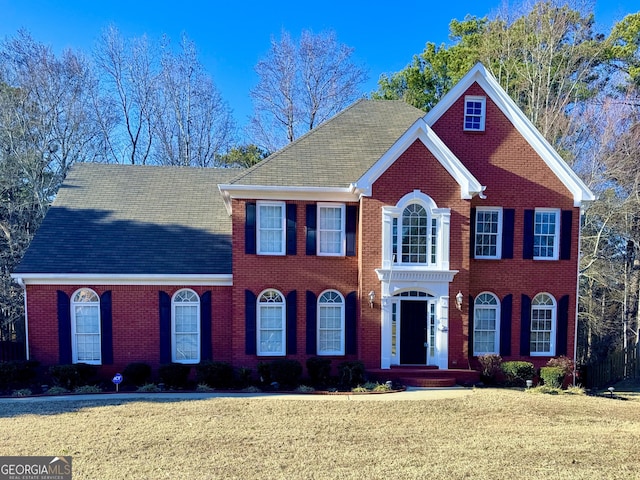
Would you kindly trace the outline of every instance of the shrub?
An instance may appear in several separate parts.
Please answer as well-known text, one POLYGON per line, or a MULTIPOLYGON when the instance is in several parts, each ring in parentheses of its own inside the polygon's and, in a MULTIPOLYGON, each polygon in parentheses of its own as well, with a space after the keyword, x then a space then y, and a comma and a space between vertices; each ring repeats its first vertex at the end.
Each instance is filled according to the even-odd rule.
POLYGON ((142 393, 156 393, 161 391, 160 387, 157 385, 153 383, 149 383, 142 386, 138 387, 136 391, 142 393))
POLYGON ((501 356, 496 354, 486 354, 478 356, 478 360, 482 368, 481 373, 481 379, 484 383, 489 384, 495 384, 497 380, 497 375, 501 372, 501 368, 502 360, 501 356))
POLYGON ((257 367, 257 371, 260 379, 260 382, 264 384, 271 384, 271 371, 270 363, 266 362, 259 362, 257 367))
POLYGON ((342 386, 349 388, 354 387, 365 382, 365 371, 364 364, 360 361, 348 361, 338 364, 339 381, 342 386))
POLYGON ((12 397, 24 397, 33 395, 31 390, 27 388, 28 389, 22 389, 14 390, 12 393, 12 397))
POLYGON ((59 386, 55 386, 45 391, 46 395, 56 396, 57 395, 62 395, 70 392, 66 388, 59 386))
POLYGON ((323 357, 310 357, 306 362, 307 371, 312 384, 318 386, 326 385, 329 381, 331 370, 331 360, 323 357))
POLYGON ((150 380, 152 371, 151 366, 145 363, 141 362, 134 362, 128 364, 124 369, 122 373, 125 383, 132 386, 140 386, 146 384, 150 380))
POLYGON ((562 367, 554 366, 549 366, 540 368, 540 376, 542 380, 544 385, 550 387, 555 388, 559 388, 562 386, 565 375, 564 371, 562 367))
POLYGON ((215 392, 215 388, 213 388, 208 385, 203 383, 199 383, 196 388, 196 392, 205 393, 215 392))
POLYGON ((296 386, 299 384, 302 373, 302 366, 297 360, 287 359, 276 359, 271 362, 270 367, 270 377, 272 382, 276 382, 283 386, 291 387, 296 386))
POLYGON ((231 386, 233 382, 233 367, 228 362, 212 361, 205 361, 195 366, 196 372, 196 376, 198 383, 202 383, 214 388, 227 388, 231 386))
POLYGON ((94 385, 83 385, 85 386, 80 386, 75 388, 73 392, 79 394, 90 394, 101 393, 102 389, 98 386, 94 385))
POLYGON ((78 364, 54 365, 49 368, 49 374, 53 381, 54 385, 62 387, 68 390, 73 390, 80 386, 86 385, 95 377, 97 370, 97 366, 79 363, 78 364))
POLYGON ((550 359, 547 363, 547 367, 557 367, 561 369, 563 377, 560 386, 562 387, 566 385, 572 383, 572 381, 566 381, 572 377, 575 370, 575 366, 572 360, 563 355, 559 357, 550 359))
POLYGON ((519 386, 523 386, 526 384, 526 380, 532 380, 535 372, 533 363, 521 361, 510 361, 502 363, 501 368, 508 382, 513 385, 519 386))
POLYGON ((295 392, 302 393, 310 393, 315 392, 315 389, 312 387, 304 385, 299 385, 295 390, 295 392))
POLYGON ((31 385, 31 383, 36 376, 39 362, 30 360, 20 360, 16 361, 0 362, 0 391, 6 391, 12 388, 25 388, 31 385))
POLYGON ((167 387, 179 389, 181 388, 185 388, 187 384, 189 374, 192 366, 178 363, 171 363, 169 364, 164 364, 159 367, 158 374, 162 382, 164 382, 167 387))
POLYGON ((245 387, 251 384, 252 369, 245 367, 240 367, 237 371, 237 375, 238 383, 241 388, 245 387))

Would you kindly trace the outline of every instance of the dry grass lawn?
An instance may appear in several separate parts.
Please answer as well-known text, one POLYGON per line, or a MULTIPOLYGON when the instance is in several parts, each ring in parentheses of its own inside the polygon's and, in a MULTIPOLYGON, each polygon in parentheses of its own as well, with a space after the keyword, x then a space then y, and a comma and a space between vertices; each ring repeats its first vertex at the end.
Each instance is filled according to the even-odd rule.
POLYGON ((413 401, 373 401, 291 400, 260 398, 220 398, 174 401, 120 401, 114 404, 78 402, 0 403, 0 455, 73 455, 74 479, 118 480, 127 479, 443 479, 640 479, 640 401, 564 395, 560 396, 527 394, 520 391, 483 389, 461 398, 413 401))

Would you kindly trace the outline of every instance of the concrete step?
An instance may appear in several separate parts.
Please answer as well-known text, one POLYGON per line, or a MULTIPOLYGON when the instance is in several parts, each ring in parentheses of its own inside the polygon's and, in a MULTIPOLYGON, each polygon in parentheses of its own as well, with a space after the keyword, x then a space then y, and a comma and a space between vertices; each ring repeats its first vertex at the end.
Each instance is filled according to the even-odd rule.
POLYGON ((406 386, 419 387, 429 387, 433 388, 452 387, 457 384, 456 378, 452 377, 400 377, 399 380, 402 384, 406 386))

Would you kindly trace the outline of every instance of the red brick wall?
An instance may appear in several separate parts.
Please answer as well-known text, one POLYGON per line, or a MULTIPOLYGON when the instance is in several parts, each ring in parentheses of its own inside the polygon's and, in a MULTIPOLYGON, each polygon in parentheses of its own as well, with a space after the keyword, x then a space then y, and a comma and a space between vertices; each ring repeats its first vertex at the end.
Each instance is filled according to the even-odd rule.
MULTIPOLYGON (((420 140, 413 143, 373 185, 372 197, 362 199, 362 276, 363 289, 365 293, 372 289, 376 292, 376 298, 381 298, 380 283, 374 269, 381 267, 382 206, 395 206, 403 196, 415 190, 419 190, 433 199, 439 208, 451 208, 450 241, 450 269, 459 271, 450 287, 450 300, 454 297, 458 290, 465 292, 469 291, 469 262, 468 258, 469 244, 469 226, 470 204, 469 200, 461 200, 460 187, 446 170, 424 145, 420 140)), ((373 310, 368 307, 362 309, 362 356, 370 367, 380 367, 380 316, 379 303, 373 310)), ((449 362, 451 367, 466 365, 466 324, 468 317, 452 307, 449 314, 449 362)))
MULTIPOLYGON (((245 201, 233 200, 233 304, 232 314, 233 324, 232 346, 234 363, 239 366, 255 367, 259 362, 272 360, 274 358, 245 354, 245 290, 249 288, 256 296, 266 289, 276 289, 286 296, 293 290, 297 290, 297 355, 287 355, 287 358, 296 359, 304 365, 307 358, 306 351, 306 291, 311 289, 317 296, 326 289, 335 289, 345 296, 349 293, 357 290, 358 282, 357 257, 352 257, 306 256, 306 205, 313 202, 292 201, 287 203, 296 205, 297 230, 296 237, 297 255, 276 256, 249 254, 245 254, 245 201)), ((333 364, 356 357, 356 356, 335 357, 333 364)))
POLYGON ((109 289, 112 293, 113 352, 114 361, 113 365, 104 365, 101 370, 106 376, 121 370, 130 362, 144 362, 150 364, 155 371, 159 365, 159 291, 164 291, 171 296, 177 291, 183 288, 190 288, 200 295, 207 291, 212 292, 212 350, 214 360, 231 361, 231 346, 229 341, 231 310, 231 288, 229 287, 116 285, 29 285, 27 291, 30 358, 40 361, 44 365, 59 364, 57 304, 57 290, 61 290, 71 297, 74 292, 80 288, 90 288, 100 295, 109 289))
MULTIPOLYGON (((491 100, 488 96, 486 106, 487 110, 485 132, 466 133, 462 130, 464 95, 436 122, 433 129, 478 180, 486 187, 486 199, 473 198, 472 206, 499 206, 515 209, 514 246, 514 258, 507 260, 471 260, 469 290, 464 290, 466 303, 469 295, 475 296, 484 291, 490 291, 502 299, 509 294, 513 294, 512 336, 512 359, 520 354, 521 293, 533 298, 537 293, 544 292, 552 294, 557 302, 563 295, 570 295, 567 356, 572 357, 574 342, 578 250, 579 208, 574 208, 572 195, 491 100), (554 261, 523 260, 523 248, 524 210, 545 207, 573 210, 571 259, 554 261)), ((465 93, 469 95, 485 95, 479 85, 475 84, 465 93)), ((546 363, 548 358, 532 357, 525 359, 533 361, 537 365, 546 363)))

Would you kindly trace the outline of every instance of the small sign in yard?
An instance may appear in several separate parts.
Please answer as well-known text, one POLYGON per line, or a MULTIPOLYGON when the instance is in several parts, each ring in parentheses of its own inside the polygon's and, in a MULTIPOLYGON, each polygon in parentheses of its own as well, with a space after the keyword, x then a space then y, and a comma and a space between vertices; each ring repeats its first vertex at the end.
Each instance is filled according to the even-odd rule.
POLYGON ((123 379, 123 378, 122 374, 118 373, 116 373, 113 378, 112 381, 116 386, 116 392, 118 392, 119 388, 119 384, 122 383, 123 379))

